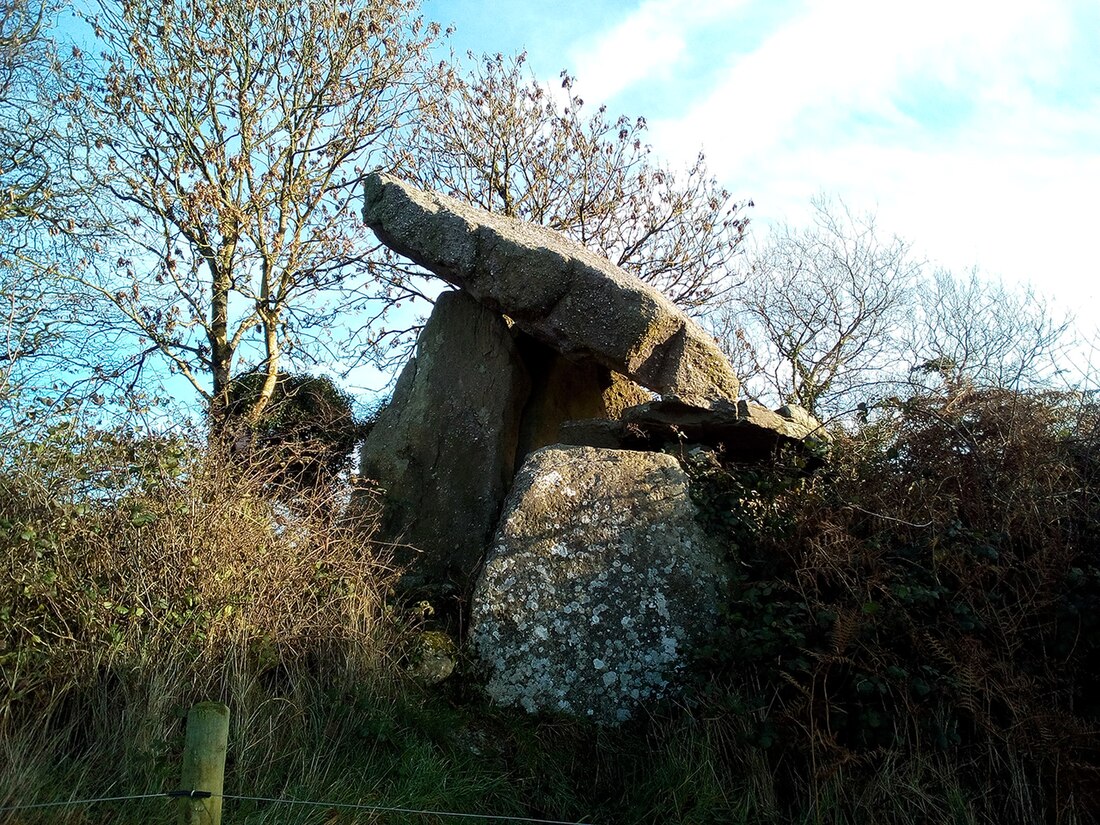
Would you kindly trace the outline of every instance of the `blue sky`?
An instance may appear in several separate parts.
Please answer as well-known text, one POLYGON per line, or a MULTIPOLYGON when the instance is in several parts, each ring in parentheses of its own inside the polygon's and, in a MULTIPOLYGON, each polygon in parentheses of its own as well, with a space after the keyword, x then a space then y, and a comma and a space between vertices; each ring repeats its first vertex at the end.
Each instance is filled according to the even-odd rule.
MULTIPOLYGON (((738 200, 753 199, 754 235, 763 235, 771 224, 806 222, 814 194, 837 195, 857 210, 876 212, 881 229, 910 239, 922 255, 961 274, 973 266, 1008 282, 1027 282, 1077 317, 1081 334, 1100 343, 1100 254, 1100 0, 925 0, 920 4, 890 0, 447 0, 422 0, 424 16, 457 27, 447 46, 459 52, 526 52, 535 75, 555 86, 562 68, 579 77, 575 89, 592 107, 605 102, 612 114, 645 115, 659 156, 685 166, 702 148, 712 171, 738 200)), ((368 370, 359 387, 383 388, 387 380, 368 370)))
POLYGON ((753 198, 756 226, 805 220, 814 193, 839 195, 857 209, 877 212, 881 227, 912 240, 927 258, 961 272, 973 265, 1010 282, 1027 281, 1076 314, 1086 336, 1098 327, 1100 204, 1100 3, 1095 0, 926 0, 922 4, 869 0, 570 0, 546 4, 525 0, 424 0, 425 15, 456 26, 455 50, 514 52, 525 48, 536 75, 552 82, 564 67, 579 77, 578 91, 589 104, 607 103, 611 112, 647 116, 652 143, 663 157, 683 164, 703 148, 712 170, 737 198, 753 198))

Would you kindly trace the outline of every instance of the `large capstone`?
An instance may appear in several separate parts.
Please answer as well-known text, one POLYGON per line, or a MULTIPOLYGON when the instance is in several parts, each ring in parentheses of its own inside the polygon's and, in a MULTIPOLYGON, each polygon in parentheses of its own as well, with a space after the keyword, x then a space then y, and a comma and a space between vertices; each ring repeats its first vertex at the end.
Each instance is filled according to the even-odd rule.
POLYGON ((365 184, 364 220, 385 244, 510 318, 523 330, 567 356, 588 357, 662 395, 674 395, 687 400, 736 399, 739 385, 730 365, 713 339, 658 291, 594 253, 555 232, 464 204, 451 198, 420 190, 387 175, 371 174, 365 184))
POLYGON ((380 416, 361 448, 361 474, 378 482, 386 493, 382 524, 384 537, 399 543, 396 560, 406 568, 405 586, 425 590, 430 595, 467 592, 469 580, 479 565, 513 476, 520 416, 529 394, 529 381, 509 327, 501 317, 461 292, 442 293, 418 341, 416 354, 402 372, 391 401, 380 416))
POLYGON ((696 508, 689 496, 687 477, 672 455, 578 447, 548 447, 530 454, 517 476, 472 600, 470 643, 487 670, 487 692, 494 701, 535 711, 552 711, 584 716, 609 725, 627 720, 641 704, 674 690, 694 648, 714 627, 726 578, 720 560, 698 524, 696 508))

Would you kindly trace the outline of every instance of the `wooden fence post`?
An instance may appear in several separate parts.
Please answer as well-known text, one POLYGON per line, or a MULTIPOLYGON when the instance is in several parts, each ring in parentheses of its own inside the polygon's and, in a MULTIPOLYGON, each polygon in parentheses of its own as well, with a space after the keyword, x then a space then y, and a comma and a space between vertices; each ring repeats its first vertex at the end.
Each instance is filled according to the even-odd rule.
POLYGON ((194 706, 188 713, 180 789, 209 792, 212 796, 206 798, 180 799, 179 825, 220 825, 221 817, 223 784, 229 722, 229 710, 226 705, 215 702, 205 702, 194 706))

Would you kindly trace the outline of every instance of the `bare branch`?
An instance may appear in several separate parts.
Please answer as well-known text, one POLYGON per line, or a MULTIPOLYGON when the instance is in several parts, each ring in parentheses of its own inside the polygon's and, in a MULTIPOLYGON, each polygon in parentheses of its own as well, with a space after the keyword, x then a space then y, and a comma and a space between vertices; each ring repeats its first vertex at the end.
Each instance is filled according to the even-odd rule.
MULTIPOLYGON (((213 5, 177 0, 151 5, 135 0, 102 0, 89 20, 102 46, 102 58, 86 62, 68 113, 84 149, 75 178, 91 201, 110 197, 100 213, 90 210, 101 234, 95 265, 80 276, 90 290, 108 299, 132 332, 146 340, 216 408, 224 402, 229 385, 241 374, 261 370, 271 386, 294 352, 326 334, 296 324, 301 317, 333 317, 328 309, 365 290, 385 300, 391 285, 377 281, 364 228, 349 208, 364 170, 383 160, 379 149, 407 126, 419 95, 420 64, 438 29, 415 16, 417 0, 231 0, 213 5)), ((264 385, 248 417, 258 416, 271 394, 264 385)))

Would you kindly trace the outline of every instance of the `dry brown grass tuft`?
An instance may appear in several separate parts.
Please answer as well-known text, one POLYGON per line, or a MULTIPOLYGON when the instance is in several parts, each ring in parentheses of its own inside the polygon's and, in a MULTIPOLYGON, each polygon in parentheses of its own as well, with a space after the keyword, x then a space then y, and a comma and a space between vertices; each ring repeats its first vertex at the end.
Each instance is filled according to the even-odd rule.
POLYGON ((72 786, 136 793, 168 786, 179 754, 182 715, 194 701, 220 699, 235 713, 234 770, 238 781, 255 779, 268 788, 272 777, 319 770, 298 744, 317 740, 331 722, 320 709, 343 692, 367 692, 393 678, 388 666, 402 632, 386 601, 393 576, 384 548, 371 541, 375 513, 366 496, 358 496, 356 519, 345 519, 339 497, 331 491, 280 501, 270 494, 272 473, 259 463, 242 467, 225 451, 171 439, 140 439, 128 434, 68 431, 55 432, 54 441, 23 445, 7 455, 6 472, 0 474, 2 568, 0 578, 0 802, 66 796, 72 786))

